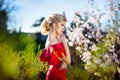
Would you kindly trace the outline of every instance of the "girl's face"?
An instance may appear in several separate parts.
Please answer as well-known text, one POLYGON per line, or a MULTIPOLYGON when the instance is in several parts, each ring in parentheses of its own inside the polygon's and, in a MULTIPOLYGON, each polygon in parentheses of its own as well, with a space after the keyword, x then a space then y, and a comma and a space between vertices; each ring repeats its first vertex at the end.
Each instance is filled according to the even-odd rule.
POLYGON ((58 35, 62 35, 64 32, 66 24, 66 22, 59 22, 55 28, 55 30, 58 35))

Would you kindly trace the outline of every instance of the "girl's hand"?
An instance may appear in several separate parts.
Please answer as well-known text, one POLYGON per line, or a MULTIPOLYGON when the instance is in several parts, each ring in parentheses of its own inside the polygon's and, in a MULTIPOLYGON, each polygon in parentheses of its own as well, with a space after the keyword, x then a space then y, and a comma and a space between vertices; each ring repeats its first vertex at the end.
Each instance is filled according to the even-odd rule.
POLYGON ((66 63, 64 64, 69 64, 69 62, 67 58, 68 57, 62 57, 61 60, 62 58, 62 62, 66 63))
POLYGON ((66 69, 67 68, 67 64, 64 62, 62 62, 60 67, 60 71, 62 69, 66 69))

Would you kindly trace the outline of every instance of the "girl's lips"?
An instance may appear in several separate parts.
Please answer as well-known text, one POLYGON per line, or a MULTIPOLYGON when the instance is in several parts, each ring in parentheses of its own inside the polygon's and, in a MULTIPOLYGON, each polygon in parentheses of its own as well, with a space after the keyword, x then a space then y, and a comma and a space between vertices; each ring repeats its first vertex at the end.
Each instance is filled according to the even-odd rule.
POLYGON ((60 31, 63 32, 65 31, 60 31))
POLYGON ((62 30, 61 32, 63 32, 62 30))

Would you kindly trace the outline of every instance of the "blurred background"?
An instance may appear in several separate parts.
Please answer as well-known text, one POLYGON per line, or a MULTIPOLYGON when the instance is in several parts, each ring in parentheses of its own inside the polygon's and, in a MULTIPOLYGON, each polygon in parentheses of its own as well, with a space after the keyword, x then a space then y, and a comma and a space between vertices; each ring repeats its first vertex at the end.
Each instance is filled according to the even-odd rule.
POLYGON ((72 58, 72 63, 68 67, 68 71, 67 76, 68 80, 119 80, 120 78, 120 22, 120 0, 57 0, 59 1, 53 0, 0 0, 0 80, 45 80, 45 76, 48 68, 46 63, 40 62, 39 60, 39 56, 41 53, 42 49, 44 49, 45 43, 47 36, 48 35, 44 36, 40 33, 40 25, 43 19, 47 16, 53 13, 59 13, 64 15, 67 19, 67 23, 65 32, 72 58))

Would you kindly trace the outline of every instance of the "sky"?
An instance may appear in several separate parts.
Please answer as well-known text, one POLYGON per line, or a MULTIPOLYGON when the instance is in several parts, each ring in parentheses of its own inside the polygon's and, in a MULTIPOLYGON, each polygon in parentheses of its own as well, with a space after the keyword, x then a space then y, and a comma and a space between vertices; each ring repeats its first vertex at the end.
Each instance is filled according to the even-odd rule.
MULTIPOLYGON (((46 17, 51 14, 54 13, 61 13, 65 12, 67 20, 69 21, 67 22, 71 22, 73 18, 74 14, 74 12, 79 10, 81 12, 88 11, 93 8, 90 7, 90 4, 88 4, 88 0, 17 0, 16 4, 20 7, 19 13, 18 11, 16 15, 17 17, 17 22, 18 20, 16 27, 17 25, 18 30, 21 25, 21 31, 24 32, 33 32, 40 31, 40 28, 36 28, 30 27, 34 24, 36 20, 40 19, 42 17, 46 17)), ((95 2, 95 6, 102 10, 105 11, 103 10, 104 8, 104 7, 106 0, 94 0, 95 2)))

